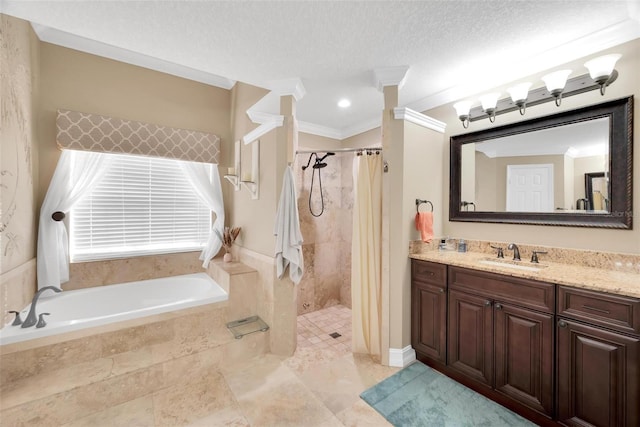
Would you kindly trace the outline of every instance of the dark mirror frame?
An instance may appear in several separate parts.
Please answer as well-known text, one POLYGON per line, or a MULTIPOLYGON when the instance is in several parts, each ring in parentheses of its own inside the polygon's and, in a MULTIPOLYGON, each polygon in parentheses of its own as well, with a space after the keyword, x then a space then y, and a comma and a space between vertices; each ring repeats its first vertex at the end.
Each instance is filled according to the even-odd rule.
POLYGON ((624 98, 565 112, 471 133, 450 137, 450 186, 449 221, 566 226, 609 228, 618 229, 632 229, 633 127, 633 96, 624 98), (605 214, 573 213, 551 213, 497 212, 465 211, 461 209, 461 146, 468 143, 475 143, 496 138, 540 130, 605 117, 609 117, 610 131, 609 163, 610 179, 609 183, 610 199, 610 212, 605 214))
POLYGON ((605 178, 605 172, 595 172, 593 173, 585 173, 585 197, 587 200, 589 207, 594 207, 593 190, 593 179, 598 178, 605 178))

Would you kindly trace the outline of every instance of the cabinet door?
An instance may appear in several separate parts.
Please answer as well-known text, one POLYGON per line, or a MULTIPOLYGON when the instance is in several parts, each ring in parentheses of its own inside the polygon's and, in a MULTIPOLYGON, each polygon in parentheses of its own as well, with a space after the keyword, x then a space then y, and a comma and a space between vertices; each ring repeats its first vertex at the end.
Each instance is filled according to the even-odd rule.
POLYGON ((553 417, 553 344, 554 320, 552 315, 496 302, 494 306, 495 369, 495 390, 525 405, 550 417, 553 417))
POLYGON ((449 291, 449 326, 448 349, 448 365, 452 368, 479 382, 491 387, 493 383, 493 341, 492 302, 486 298, 453 290, 449 291))
POLYGON ((423 355, 446 364, 446 293, 444 288, 415 282, 412 288, 412 344, 415 350, 423 355))
POLYGON ((591 425, 600 426, 640 426, 639 408, 640 396, 640 339, 571 321, 560 319, 558 323, 557 334, 558 380, 558 420, 566 425, 585 426, 591 425))

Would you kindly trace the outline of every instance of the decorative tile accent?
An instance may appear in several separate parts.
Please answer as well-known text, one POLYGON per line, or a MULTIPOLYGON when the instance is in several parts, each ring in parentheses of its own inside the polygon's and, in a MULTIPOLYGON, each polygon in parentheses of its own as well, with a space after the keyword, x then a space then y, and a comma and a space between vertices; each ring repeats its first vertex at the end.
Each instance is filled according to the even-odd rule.
POLYGON ((59 148, 67 149, 113 153, 137 154, 217 164, 220 156, 220 138, 213 134, 190 130, 169 127, 87 113, 78 112, 67 110, 59 110, 56 121, 57 127, 57 143, 59 148))

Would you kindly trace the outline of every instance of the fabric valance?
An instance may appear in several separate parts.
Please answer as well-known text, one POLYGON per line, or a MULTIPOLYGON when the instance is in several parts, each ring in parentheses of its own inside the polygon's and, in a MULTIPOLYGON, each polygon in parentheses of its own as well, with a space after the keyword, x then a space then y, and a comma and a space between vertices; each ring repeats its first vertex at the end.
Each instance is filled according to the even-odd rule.
POLYGON ((87 113, 65 110, 58 110, 56 122, 57 126, 57 144, 60 149, 67 149, 98 152, 135 154, 217 164, 220 156, 220 138, 213 134, 134 121, 87 113))

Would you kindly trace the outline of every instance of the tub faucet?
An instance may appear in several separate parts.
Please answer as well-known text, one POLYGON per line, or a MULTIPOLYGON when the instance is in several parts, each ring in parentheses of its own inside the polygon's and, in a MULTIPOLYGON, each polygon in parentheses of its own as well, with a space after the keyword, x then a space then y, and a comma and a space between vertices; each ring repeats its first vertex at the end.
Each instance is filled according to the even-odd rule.
POLYGON ((509 250, 513 250, 514 253, 513 258, 514 261, 521 261, 520 251, 519 250, 518 246, 514 243, 510 243, 507 248, 509 250))
POLYGON ((21 328, 26 328, 32 326, 36 324, 38 320, 38 316, 36 314, 36 304, 41 294, 47 290, 52 290, 57 293, 62 292, 62 289, 54 286, 47 286, 37 291, 32 300, 30 310, 25 321, 21 324, 21 328))

